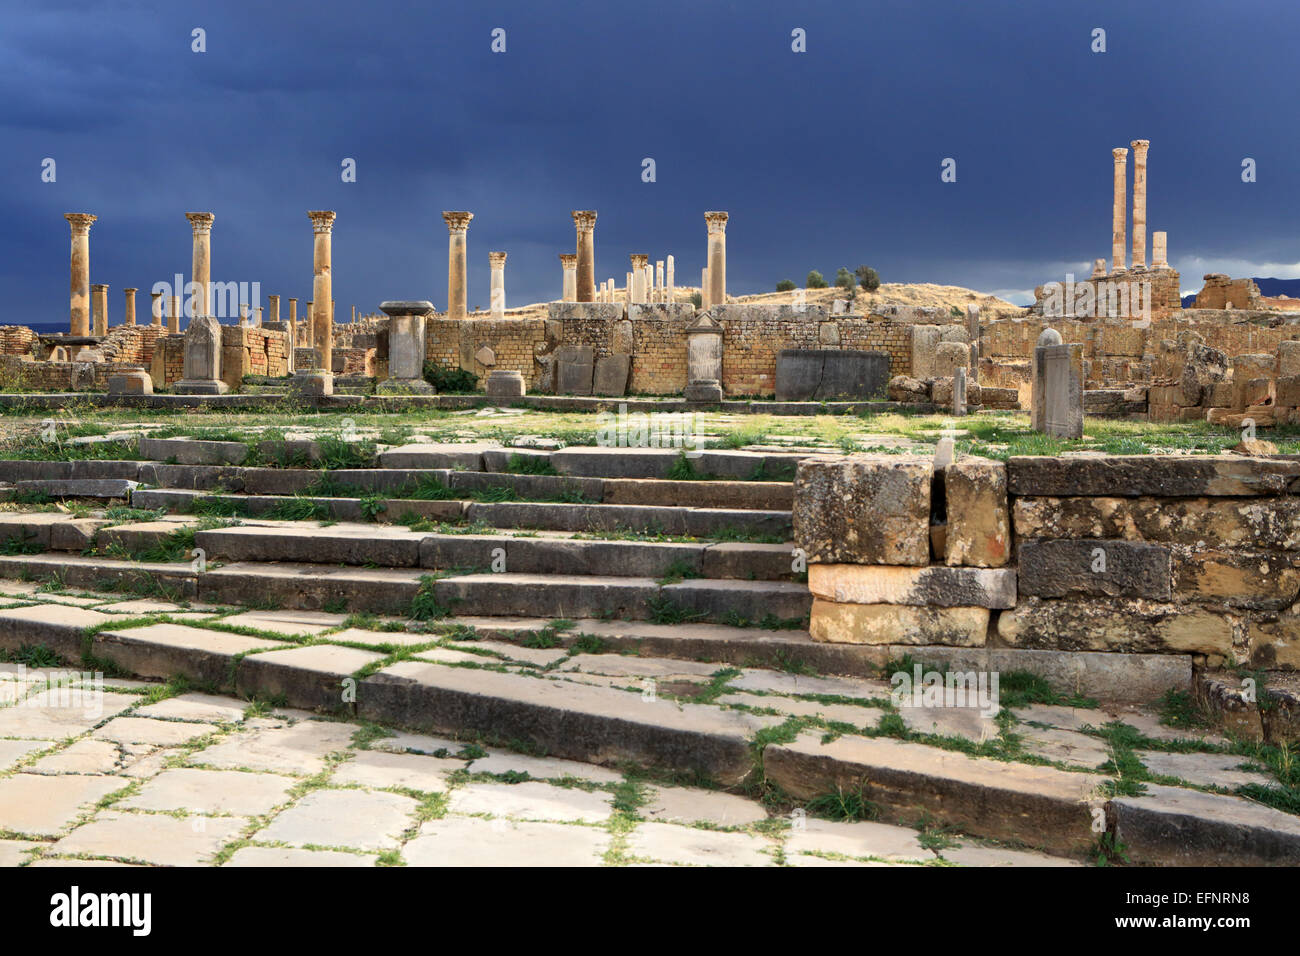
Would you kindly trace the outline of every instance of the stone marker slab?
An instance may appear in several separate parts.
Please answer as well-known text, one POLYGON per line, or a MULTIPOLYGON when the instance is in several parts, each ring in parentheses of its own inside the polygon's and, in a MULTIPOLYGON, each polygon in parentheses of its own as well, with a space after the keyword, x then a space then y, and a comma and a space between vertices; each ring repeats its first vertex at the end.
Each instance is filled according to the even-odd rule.
POLYGON ((887 352, 831 349, 787 349, 778 351, 775 369, 775 396, 777 401, 871 400, 883 398, 889 380, 890 358, 887 352))

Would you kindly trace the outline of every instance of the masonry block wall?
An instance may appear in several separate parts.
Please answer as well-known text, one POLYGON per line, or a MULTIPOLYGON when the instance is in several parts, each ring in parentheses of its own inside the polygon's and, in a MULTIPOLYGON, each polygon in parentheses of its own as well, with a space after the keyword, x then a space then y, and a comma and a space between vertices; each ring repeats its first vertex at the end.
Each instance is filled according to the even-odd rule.
POLYGON ((38 335, 26 326, 0 326, 0 354, 7 355, 20 355, 35 354, 39 345, 38 335))
POLYGON ((925 659, 923 647, 995 648, 1132 655, 1131 674, 1155 670, 1171 680, 1197 666, 1222 667, 1241 661, 1255 668, 1300 670, 1300 460, 1236 456, 1011 457, 1005 464, 980 458, 960 458, 937 480, 927 457, 858 455, 801 460, 795 481, 793 514, 796 543, 809 555, 809 586, 815 598, 809 630, 816 640, 886 646, 925 659))
POLYGON ((457 320, 431 316, 426 324, 426 359, 447 368, 469 370, 481 380, 493 369, 517 370, 522 374, 527 388, 534 388, 541 373, 537 360, 549 351, 556 337, 548 338, 547 320, 539 318, 469 318, 457 320))
POLYGON ((255 326, 222 326, 222 379, 232 391, 237 391, 246 375, 281 377, 288 376, 288 334, 255 326))

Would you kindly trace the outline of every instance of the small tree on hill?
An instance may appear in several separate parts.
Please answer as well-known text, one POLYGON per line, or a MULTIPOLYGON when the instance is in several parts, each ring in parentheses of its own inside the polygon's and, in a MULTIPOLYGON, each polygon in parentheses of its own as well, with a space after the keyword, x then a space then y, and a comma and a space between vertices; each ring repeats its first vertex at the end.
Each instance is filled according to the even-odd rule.
POLYGON ((856 289, 856 281, 853 274, 845 267, 840 267, 837 272, 835 283, 837 287, 850 291, 856 289))
POLYGON ((806 281, 806 288, 811 289, 823 289, 828 287, 828 284, 820 272, 816 270, 809 271, 806 281))
POLYGON ((787 279, 783 279, 776 284, 775 289, 778 292, 785 292, 794 290, 796 286, 793 280, 787 279))
POLYGON ((857 279, 862 288, 868 291, 874 291, 880 287, 880 279, 878 273, 871 267, 864 265, 860 265, 855 271, 857 279))

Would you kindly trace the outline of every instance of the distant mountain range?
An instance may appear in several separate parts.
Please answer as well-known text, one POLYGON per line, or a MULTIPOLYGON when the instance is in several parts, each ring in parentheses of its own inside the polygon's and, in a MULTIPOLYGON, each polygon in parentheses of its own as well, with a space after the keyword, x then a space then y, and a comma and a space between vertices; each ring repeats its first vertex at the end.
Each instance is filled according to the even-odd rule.
MULTIPOLYGON (((1257 277, 1253 279, 1259 288, 1262 295, 1268 297, 1274 297, 1284 295, 1295 298, 1300 298, 1300 279, 1261 278, 1257 277)), ((1182 297, 1182 304, 1184 308, 1190 308, 1196 297, 1195 293, 1182 297)))

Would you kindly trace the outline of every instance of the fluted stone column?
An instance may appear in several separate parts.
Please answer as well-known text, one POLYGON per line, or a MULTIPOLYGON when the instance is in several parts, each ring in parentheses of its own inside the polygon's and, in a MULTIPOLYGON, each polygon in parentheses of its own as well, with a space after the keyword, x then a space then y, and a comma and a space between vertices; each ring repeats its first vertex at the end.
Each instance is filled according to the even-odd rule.
POLYGON ((566 302, 576 301, 576 268, 577 258, 576 254, 559 254, 562 267, 562 290, 561 301, 566 302))
POLYGON ((170 311, 168 318, 168 329, 169 333, 180 333, 181 296, 177 295, 171 296, 170 311))
POLYGON ((136 305, 135 296, 138 288, 125 288, 125 295, 124 319, 123 324, 126 326, 136 326, 136 305))
POLYGON ((671 305, 675 299, 675 277, 674 273, 675 265, 674 256, 668 255, 666 261, 666 278, 665 301, 671 305))
POLYGON ((97 216, 81 213, 67 213, 64 218, 70 223, 71 237, 70 262, 70 334, 76 336, 88 336, 90 331, 89 234, 90 226, 97 220, 97 216))
POLYGON ((576 230, 576 302, 593 302, 595 297, 594 246, 594 227, 597 217, 596 210, 573 210, 572 214, 576 230))
POLYGON ((1130 143, 1134 154, 1133 208, 1132 221, 1132 269, 1146 269, 1146 259, 1147 152, 1149 147, 1149 140, 1135 140, 1130 143))
POLYGON ((162 327, 163 323, 163 304, 161 292, 151 292, 151 325, 154 327, 162 327))
POLYGON ((92 335, 102 336, 107 334, 107 295, 109 286, 105 284, 93 284, 91 288, 92 318, 92 335))
POLYGON ((632 301, 637 304, 646 303, 645 270, 649 255, 641 254, 632 254, 629 256, 632 273, 632 301))
POLYGON ((334 211, 308 211, 314 234, 313 269, 313 295, 314 309, 311 319, 319 361, 319 370, 328 375, 332 375, 332 305, 332 229, 336 215, 334 211))
POLYGON ((210 315, 210 236, 215 214, 208 212, 192 212, 185 215, 192 227, 192 281, 195 287, 191 301, 191 318, 210 315))
POLYGON ((1124 271, 1126 267, 1126 160, 1128 149, 1115 147, 1112 151, 1114 161, 1113 202, 1112 272, 1124 271))
POLYGON ((1168 268, 1167 253, 1167 233, 1163 231, 1158 231, 1152 233, 1152 267, 1156 269, 1168 268))
POLYGON ((449 231, 447 318, 453 319, 464 319, 467 313, 467 228, 473 217, 472 213, 464 211, 444 211, 443 216, 449 231))
POLYGON ((490 274, 490 308, 493 318, 504 318, 505 306, 505 292, 504 271, 507 253, 503 251, 489 252, 490 274))
POLYGON ((709 300, 711 305, 723 305, 726 300, 726 262, 725 229, 729 213, 722 211, 713 211, 704 213, 708 230, 708 240, 709 300))

